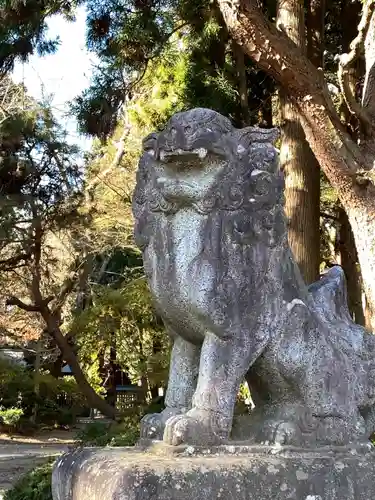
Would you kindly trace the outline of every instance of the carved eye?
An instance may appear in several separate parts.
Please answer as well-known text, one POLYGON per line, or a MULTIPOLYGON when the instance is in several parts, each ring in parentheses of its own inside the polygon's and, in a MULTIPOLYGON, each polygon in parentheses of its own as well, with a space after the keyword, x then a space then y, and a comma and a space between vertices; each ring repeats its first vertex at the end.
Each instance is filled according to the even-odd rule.
POLYGON ((184 132, 188 134, 191 133, 192 129, 192 127, 190 126, 185 126, 184 128, 184 132))
POLYGON ((258 175, 255 179, 255 193, 262 196, 268 194, 269 191, 272 183, 272 180, 269 175, 258 175))

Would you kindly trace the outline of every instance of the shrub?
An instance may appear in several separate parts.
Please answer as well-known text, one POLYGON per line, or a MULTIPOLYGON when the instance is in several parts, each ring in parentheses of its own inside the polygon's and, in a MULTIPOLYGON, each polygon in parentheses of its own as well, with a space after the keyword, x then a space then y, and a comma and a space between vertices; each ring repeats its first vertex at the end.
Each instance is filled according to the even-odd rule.
POLYGON ((84 446, 134 446, 139 438, 139 415, 132 417, 128 417, 119 423, 108 424, 97 422, 91 423, 86 425, 85 428, 78 432, 76 436, 77 444, 84 446))
POLYGON ((51 478, 53 465, 53 461, 41 466, 26 474, 16 483, 14 487, 5 493, 4 500, 52 500, 51 482, 51 478))
POLYGON ((5 408, 18 408, 22 407, 25 413, 28 413, 29 407, 28 401, 30 400, 32 409, 34 391, 33 390, 33 382, 30 371, 23 367, 15 364, 6 360, 0 359, 0 405, 5 408))
POLYGON ((77 432, 76 436, 76 440, 78 444, 85 446, 104 446, 108 444, 108 440, 107 436, 110 424, 99 422, 94 422, 85 425, 83 429, 77 432))
POLYGON ((22 430, 30 427, 28 423, 36 404, 37 410, 37 423, 52 426, 58 425, 65 426, 73 424, 76 420, 76 416, 82 412, 82 395, 72 377, 68 377, 63 379, 56 379, 50 375, 45 373, 40 373, 38 378, 39 386, 39 394, 35 393, 34 386, 35 382, 33 373, 30 369, 17 365, 6 360, 0 359, 0 406, 5 409, 18 409, 22 410, 23 414, 18 426, 18 430, 22 430))
POLYGON ((16 427, 20 420, 23 415, 23 410, 19 408, 9 408, 7 409, 0 407, 0 424, 1 424, 11 429, 17 428, 16 427))

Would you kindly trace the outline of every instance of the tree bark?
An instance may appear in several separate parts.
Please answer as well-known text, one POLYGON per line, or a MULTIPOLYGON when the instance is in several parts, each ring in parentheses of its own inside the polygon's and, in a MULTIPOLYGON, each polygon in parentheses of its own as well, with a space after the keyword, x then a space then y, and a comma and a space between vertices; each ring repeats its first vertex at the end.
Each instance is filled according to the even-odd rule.
MULTIPOLYGON (((320 185, 319 166, 310 148, 299 120, 299 113, 289 98, 286 91, 282 89, 279 94, 280 100, 280 111, 282 123, 282 137, 280 152, 280 166, 285 176, 285 210, 288 222, 288 238, 292 251, 306 283, 310 284, 319 278, 320 254, 320 229, 319 225, 320 201, 320 185)), ((304 5, 298 0, 279 0, 276 24, 303 52, 305 45, 304 5)), ((314 48, 317 53, 319 49, 316 41, 314 48)))
POLYGON ((340 206, 338 216, 339 227, 338 236, 338 250, 340 257, 340 264, 344 270, 347 282, 348 304, 349 310, 352 315, 355 322, 365 327, 365 318, 362 303, 362 297, 361 276, 359 271, 359 267, 356 249, 353 235, 348 218, 344 210, 340 206))
POLYGON ((286 91, 299 112, 302 126, 307 140, 319 163, 333 187, 337 190, 341 202, 348 216, 354 236, 362 272, 365 290, 370 307, 375 312, 375 188, 373 182, 364 178, 363 172, 370 171, 373 166, 362 150, 347 134, 332 103, 324 76, 287 36, 281 33, 262 14, 253 0, 240 0, 236 3, 229 3, 225 0, 217 0, 231 35, 249 56, 258 63, 259 67, 269 73, 286 91))
MULTIPOLYGON (((362 301, 363 296, 362 285, 362 278, 356 249, 353 235, 347 215, 343 209, 339 206, 338 213, 339 230, 338 235, 338 248, 340 255, 340 263, 345 273, 347 281, 348 305, 351 313, 357 323, 364 326, 366 324, 362 301)), ((361 7, 358 3, 354 3, 350 0, 342 0, 341 5, 342 45, 344 53, 349 53, 351 41, 356 37, 357 27, 352 19, 357 19, 361 11, 361 7)), ((358 137, 358 119, 350 111, 344 98, 340 105, 340 115, 346 126, 347 131, 355 141, 358 137)), ((348 77, 348 81, 352 94, 355 95, 355 91, 356 83, 361 75, 358 66, 349 69, 348 77)))
MULTIPOLYGON (((364 46, 365 52, 365 79, 364 84, 362 104, 371 122, 374 127, 375 121, 375 11, 372 15, 369 28, 366 37, 364 46)), ((363 150, 369 161, 373 163, 375 156, 375 134, 369 135, 365 133, 362 133, 361 140, 363 150)))
POLYGON ((39 398, 40 390, 40 373, 41 361, 42 339, 42 332, 37 341, 36 349, 36 353, 34 365, 34 371, 33 375, 34 381, 34 392, 36 399, 32 412, 31 421, 35 424, 37 420, 38 407, 38 403, 37 399, 39 398))

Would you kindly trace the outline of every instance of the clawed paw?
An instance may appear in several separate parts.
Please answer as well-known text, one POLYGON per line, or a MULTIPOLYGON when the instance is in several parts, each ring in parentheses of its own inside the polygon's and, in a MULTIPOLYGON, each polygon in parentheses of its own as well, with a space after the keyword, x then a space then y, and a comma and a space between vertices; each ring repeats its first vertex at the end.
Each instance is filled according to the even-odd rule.
POLYGON ((182 410, 169 408, 167 408, 160 413, 150 414, 145 415, 142 419, 140 423, 140 435, 141 439, 145 439, 162 440, 165 426, 168 419, 172 417, 180 414, 182 410))
POLYGON ((292 422, 284 421, 270 421, 272 422, 267 422, 262 431, 260 440, 262 444, 277 445, 287 445, 298 444, 302 442, 301 432, 300 428, 296 424, 292 422))
POLYGON ((218 444, 228 437, 228 431, 227 426, 222 426, 222 419, 212 412, 193 409, 185 414, 172 417, 166 422, 163 439, 166 444, 176 446, 183 443, 198 445, 207 445, 218 444))

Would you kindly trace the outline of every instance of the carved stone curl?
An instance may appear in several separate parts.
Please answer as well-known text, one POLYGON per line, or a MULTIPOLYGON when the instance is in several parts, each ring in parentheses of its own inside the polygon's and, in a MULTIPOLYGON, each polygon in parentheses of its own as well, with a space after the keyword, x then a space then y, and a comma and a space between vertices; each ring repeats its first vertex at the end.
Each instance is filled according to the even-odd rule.
POLYGON ((196 109, 174 115, 161 133, 148 136, 144 142, 144 152, 140 160, 133 206, 135 218, 135 238, 144 255, 144 266, 156 307, 174 341, 165 409, 162 413, 146 417, 142 423, 142 437, 162 439, 168 444, 177 445, 181 443, 206 444, 224 442, 230 437, 235 402, 240 383, 247 379, 255 406, 248 422, 233 430, 233 437, 255 443, 273 443, 309 446, 366 441, 375 428, 375 367, 374 360, 375 338, 353 323, 347 309, 345 281, 341 268, 333 268, 318 282, 306 288, 289 248, 283 206, 283 179, 278 167, 278 155, 273 143, 277 136, 277 131, 256 128, 234 129, 228 119, 211 110, 196 109))

